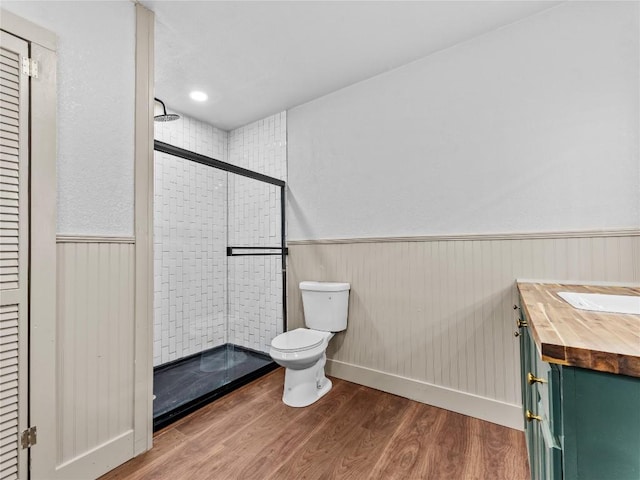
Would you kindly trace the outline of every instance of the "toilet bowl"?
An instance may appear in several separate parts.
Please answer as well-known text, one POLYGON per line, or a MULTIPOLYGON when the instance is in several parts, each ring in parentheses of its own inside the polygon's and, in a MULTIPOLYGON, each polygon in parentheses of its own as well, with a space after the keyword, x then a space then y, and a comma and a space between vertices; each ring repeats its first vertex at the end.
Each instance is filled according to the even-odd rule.
POLYGON ((285 380, 283 396, 283 403, 293 407, 304 407, 312 404, 329 392, 332 386, 331 381, 325 376, 326 348, 336 332, 346 329, 347 322, 348 300, 350 285, 346 283, 320 282, 300 282, 300 288, 302 293, 305 322, 309 328, 300 328, 278 335, 271 343, 270 354, 274 361, 285 368, 285 380))
POLYGON ((325 376, 324 369, 326 361, 326 356, 325 352, 329 341, 334 334, 330 332, 325 332, 302 328, 284 333, 275 338, 271 346, 270 355, 278 364, 286 368, 283 398, 283 403, 293 407, 305 407, 315 402, 329 391, 332 385, 330 380, 325 376))

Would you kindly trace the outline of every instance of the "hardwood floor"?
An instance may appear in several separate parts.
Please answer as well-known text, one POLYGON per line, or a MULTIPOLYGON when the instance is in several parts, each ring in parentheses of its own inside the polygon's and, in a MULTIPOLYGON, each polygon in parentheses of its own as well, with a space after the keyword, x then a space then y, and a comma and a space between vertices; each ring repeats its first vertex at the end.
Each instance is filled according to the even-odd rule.
POLYGON ((312 406, 300 409, 288 407, 281 402, 284 370, 279 369, 226 396, 155 434, 153 449, 103 476, 100 480, 145 479, 161 480, 266 479, 278 480, 319 479, 343 479, 524 480, 529 478, 524 433, 337 379, 332 379, 334 386, 330 393, 312 406))

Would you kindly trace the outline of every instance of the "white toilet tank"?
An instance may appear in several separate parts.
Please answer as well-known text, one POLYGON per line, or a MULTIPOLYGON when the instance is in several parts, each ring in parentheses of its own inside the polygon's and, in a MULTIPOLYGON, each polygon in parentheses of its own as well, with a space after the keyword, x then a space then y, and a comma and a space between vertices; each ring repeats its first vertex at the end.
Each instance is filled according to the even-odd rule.
POLYGON ((331 332, 336 332, 345 330, 347 326, 348 304, 350 284, 345 283, 304 281, 299 284, 302 296, 305 323, 308 328, 315 330, 331 332))

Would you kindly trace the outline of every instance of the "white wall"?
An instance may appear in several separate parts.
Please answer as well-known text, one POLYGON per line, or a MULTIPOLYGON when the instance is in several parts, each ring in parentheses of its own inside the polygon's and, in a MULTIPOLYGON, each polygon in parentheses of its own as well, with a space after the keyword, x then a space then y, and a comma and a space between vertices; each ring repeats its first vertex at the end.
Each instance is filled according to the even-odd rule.
POLYGON ((57 159, 58 197, 58 233, 69 234, 133 236, 133 182, 134 148, 135 16, 134 3, 127 1, 105 2, 26 2, 2 1, 2 7, 50 30, 58 35, 58 155, 57 159))
POLYGON ((289 171, 289 236, 290 240, 440 234, 518 232, 627 228, 640 227, 639 94, 638 2, 570 2, 288 111, 289 171))
MULTIPOLYGON (((219 170, 155 151, 154 190, 154 366, 209 349, 227 342, 227 174, 219 170)), ((227 132, 183 115, 178 121, 155 123, 155 139, 223 161, 227 155, 227 132)))

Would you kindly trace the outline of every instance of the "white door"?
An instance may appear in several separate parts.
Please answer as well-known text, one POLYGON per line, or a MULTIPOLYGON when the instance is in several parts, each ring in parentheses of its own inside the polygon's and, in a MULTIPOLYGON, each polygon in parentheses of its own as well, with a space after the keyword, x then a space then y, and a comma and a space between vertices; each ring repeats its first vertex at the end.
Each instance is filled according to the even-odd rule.
POLYGON ((28 343, 28 282, 29 238, 28 223, 29 205, 28 125, 29 85, 28 76, 22 72, 22 60, 28 56, 28 46, 27 42, 1 31, 0 51, 0 286, 0 479, 27 479, 27 450, 22 449, 20 442, 21 432, 27 427, 28 391, 27 351, 28 343))

